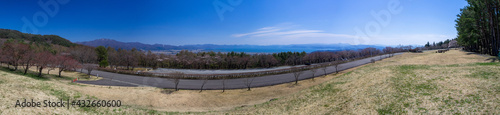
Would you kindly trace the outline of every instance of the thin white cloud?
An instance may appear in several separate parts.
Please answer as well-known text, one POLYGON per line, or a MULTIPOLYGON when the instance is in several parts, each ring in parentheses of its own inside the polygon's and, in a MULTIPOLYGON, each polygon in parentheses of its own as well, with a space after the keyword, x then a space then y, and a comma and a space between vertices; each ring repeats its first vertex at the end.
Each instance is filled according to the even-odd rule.
POLYGON ((241 37, 246 36, 257 35, 265 33, 275 32, 281 30, 281 29, 274 27, 266 27, 262 28, 257 30, 257 31, 249 33, 239 34, 235 34, 231 36, 235 37, 241 37))
POLYGON ((356 36, 344 34, 340 34, 324 33, 301 33, 299 34, 287 35, 283 37, 290 38, 305 38, 309 37, 322 38, 320 37, 327 38, 357 38, 356 36))
POLYGON ((239 37, 249 38, 253 38, 247 40, 255 40, 260 44, 268 44, 272 43, 279 44, 294 44, 317 43, 327 43, 325 44, 334 43, 346 43, 358 37, 351 35, 343 34, 339 34, 329 33, 322 30, 300 29, 299 30, 297 25, 287 24, 280 24, 277 26, 273 26, 260 28, 253 32, 238 34, 233 34, 232 37, 241 38, 239 37))
POLYGON ((312 33, 318 33, 323 31, 317 30, 290 30, 292 31, 288 31, 274 32, 263 33, 259 34, 253 36, 256 37, 274 36, 289 35, 303 34, 312 33))
POLYGON ((317 30, 300 28, 299 26, 291 24, 281 24, 281 25, 265 27, 256 30, 252 32, 237 34, 233 34, 232 37, 238 38, 237 41, 248 44, 272 45, 281 44, 333 44, 338 43, 361 44, 369 44, 392 45, 415 45, 424 44, 428 41, 431 43, 435 41, 436 42, 442 41, 454 38, 453 35, 431 34, 383 34, 362 39, 358 36, 346 34, 338 34, 322 31, 324 30, 317 30))

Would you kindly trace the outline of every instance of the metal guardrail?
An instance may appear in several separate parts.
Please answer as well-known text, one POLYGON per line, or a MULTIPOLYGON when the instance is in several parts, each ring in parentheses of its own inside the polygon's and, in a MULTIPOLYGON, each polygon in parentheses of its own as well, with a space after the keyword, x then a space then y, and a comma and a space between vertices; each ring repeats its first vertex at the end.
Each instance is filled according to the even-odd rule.
POLYGON ((302 71, 311 69, 315 69, 323 67, 328 66, 334 65, 334 63, 341 63, 337 62, 325 62, 327 63, 316 64, 299 67, 286 68, 282 69, 274 70, 263 71, 253 72, 235 73, 219 74, 189 74, 169 73, 165 73, 143 72, 136 72, 124 70, 115 70, 111 69, 99 68, 97 70, 105 71, 123 74, 139 75, 144 76, 159 77, 170 78, 191 79, 225 79, 238 78, 253 77, 267 75, 272 75, 277 74, 288 73, 298 71, 302 71))
POLYGON ((319 65, 308 65, 310 66, 299 67, 295 67, 283 69, 273 70, 254 72, 235 73, 221 74, 183 74, 181 75, 169 73, 161 73, 143 72, 139 72, 136 74, 148 76, 162 77, 173 78, 177 78, 179 77, 185 79, 214 79, 233 78, 253 77, 259 76, 286 73, 290 73, 290 72, 307 70, 309 69, 322 67, 319 65))
MULTIPOLYGON (((191 74, 169 73, 165 73, 143 72, 135 72, 123 70, 116 70, 100 68, 97 70, 100 70, 124 74, 138 75, 145 76, 158 77, 169 78, 190 79, 226 79, 239 78, 254 77, 266 75, 272 75, 286 73, 291 73, 297 71, 303 71, 313 69, 317 69, 319 68, 332 66, 336 64, 341 64, 347 62, 354 61, 352 60, 348 61, 341 61, 327 62, 299 67, 295 67, 282 69, 274 70, 263 71, 253 72, 235 73, 219 74, 191 74)), ((357 58, 353 60, 368 58, 366 57, 362 58, 357 58)), ((375 57, 377 56, 373 56, 371 57, 375 57)), ((376 55, 379 56, 381 55, 376 55)))

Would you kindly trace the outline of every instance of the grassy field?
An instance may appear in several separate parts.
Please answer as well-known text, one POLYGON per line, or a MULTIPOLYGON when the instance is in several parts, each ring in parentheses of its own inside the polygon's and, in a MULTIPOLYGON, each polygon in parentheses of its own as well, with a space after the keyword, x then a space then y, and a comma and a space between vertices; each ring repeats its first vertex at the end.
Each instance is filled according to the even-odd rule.
POLYGON ((64 72, 65 78, 59 78, 48 75, 42 78, 33 76, 29 77, 3 69, 0 73, 0 114, 97 114, 101 113, 108 114, 177 114, 236 114, 326 114, 330 113, 341 114, 419 114, 423 113, 434 114, 475 113, 500 113, 500 63, 491 63, 493 58, 489 56, 482 56, 456 50, 452 50, 443 54, 435 53, 431 51, 423 53, 407 53, 363 66, 344 71, 339 74, 300 81, 298 86, 291 83, 259 88, 253 88, 251 92, 245 89, 229 90, 223 93, 219 90, 209 90, 201 92, 193 90, 174 91, 170 89, 163 89, 147 87, 118 87, 98 86, 69 83, 72 78, 85 75, 73 72, 64 72), (15 101, 23 98, 36 100, 77 99, 95 99, 122 100, 124 107, 110 108, 14 108, 15 101))
POLYGON ((229 111, 221 112, 244 114, 271 114, 276 113, 299 114, 325 114, 329 113, 342 114, 420 114, 425 113, 429 114, 482 113, 500 113, 500 63, 488 63, 492 61, 489 56, 481 56, 456 50, 452 50, 443 54, 431 52, 427 52, 420 54, 413 54, 409 53, 397 56, 364 66, 351 72, 349 72, 319 85, 310 88, 289 96, 282 97, 275 101, 269 102, 248 107, 242 107, 229 111))
MULTIPOLYGON (((48 107, 34 108, 23 108, 15 107, 16 101, 19 100, 23 101, 24 99, 38 101, 48 100, 55 101, 61 99, 65 100, 69 99, 74 100, 80 100, 84 99, 99 100, 95 96, 83 94, 70 88, 73 87, 87 87, 87 86, 75 84, 70 82, 72 78, 68 77, 59 78, 52 75, 44 75, 44 77, 37 77, 34 73, 26 75, 23 75, 19 72, 14 72, 3 68, 0 72, 0 114, 70 114, 138 114, 147 114, 153 111, 150 110, 137 108, 131 108, 130 106, 126 106, 114 108, 85 108, 75 107, 77 108, 70 107, 69 109, 65 108, 52 108, 48 107)), ((76 74, 73 76, 78 76, 77 73, 66 73, 65 75, 76 74)))
MULTIPOLYGON (((78 77, 81 80, 92 80, 101 79, 94 76, 89 79, 87 75, 76 72, 62 72, 63 78, 56 77, 56 70, 52 70, 50 76, 45 69, 43 77, 36 77, 35 69, 33 67, 29 75, 24 75, 19 71, 12 71, 7 69, 5 65, 0 72, 0 90, 9 92, 1 92, 8 96, 0 97, 0 114, 6 114, 18 112, 17 110, 21 110, 21 113, 60 114, 77 112, 83 114, 88 113, 116 113, 110 110, 118 110, 125 111, 117 113, 157 113, 161 114, 182 113, 195 113, 200 114, 212 111, 223 111, 230 110, 236 107, 249 106, 264 103, 272 99, 283 97, 322 83, 335 77, 337 75, 330 75, 323 77, 319 77, 312 80, 304 80, 299 82, 298 86, 293 83, 289 83, 267 87, 253 88, 251 92, 244 89, 226 90, 223 94, 221 90, 206 90, 201 92, 198 90, 185 90, 175 91, 172 89, 166 89, 147 87, 128 87, 100 86, 71 83, 71 80, 78 77), (126 107, 124 108, 100 108, 89 111, 79 111, 82 109, 77 109, 74 111, 63 109, 58 110, 63 112, 53 111, 49 109, 42 111, 23 108, 13 108, 16 100, 25 99, 46 100, 69 99, 66 97, 76 97, 74 98, 68 98, 72 100, 79 99, 94 99, 117 100, 121 100, 126 107), (27 95, 20 92, 36 92, 37 95, 27 95), (66 95, 61 98, 59 94, 66 95), (52 93, 53 90, 58 93, 52 93), (38 87, 46 87, 41 89, 38 87)), ((351 71, 355 68, 348 70, 346 71, 351 71)))

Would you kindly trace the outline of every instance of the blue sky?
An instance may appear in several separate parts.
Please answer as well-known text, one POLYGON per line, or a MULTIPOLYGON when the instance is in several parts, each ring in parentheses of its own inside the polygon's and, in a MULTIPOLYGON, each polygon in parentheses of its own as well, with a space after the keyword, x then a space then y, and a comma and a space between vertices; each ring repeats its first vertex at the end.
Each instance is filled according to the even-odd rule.
POLYGON ((463 7, 467 5, 466 0, 140 0, 108 0, 40 0, 43 5, 39 5, 38 0, 3 0, 0 5, 0 22, 0 28, 13 29, 30 33, 59 35, 74 42, 106 38, 129 42, 139 42, 151 44, 166 44, 175 45, 198 44, 243 44, 266 45, 303 44, 325 44, 346 43, 353 44, 406 45, 422 45, 429 41, 439 41, 456 38, 455 22, 456 16, 463 7), (372 12, 381 15, 373 17, 372 12), (49 10, 44 10, 45 3, 49 10), (30 22, 32 26, 27 27, 30 22), (219 13, 216 8, 220 9, 219 13))

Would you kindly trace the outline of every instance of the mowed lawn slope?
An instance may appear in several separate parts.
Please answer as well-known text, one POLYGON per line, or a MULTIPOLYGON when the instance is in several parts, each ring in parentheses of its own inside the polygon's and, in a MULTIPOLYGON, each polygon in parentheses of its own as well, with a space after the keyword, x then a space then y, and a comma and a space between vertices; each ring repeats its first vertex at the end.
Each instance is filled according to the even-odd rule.
POLYGON ((500 113, 500 65, 498 62, 490 63, 494 57, 488 56, 482 56, 457 50, 451 50, 443 54, 430 51, 423 53, 407 53, 380 61, 373 64, 366 65, 357 69, 334 78, 324 83, 272 101, 252 106, 241 107, 228 111, 221 111, 221 113, 254 114, 322 114, 330 113, 339 114, 397 114, 401 113, 406 114, 420 113, 441 114, 468 113, 500 113))

